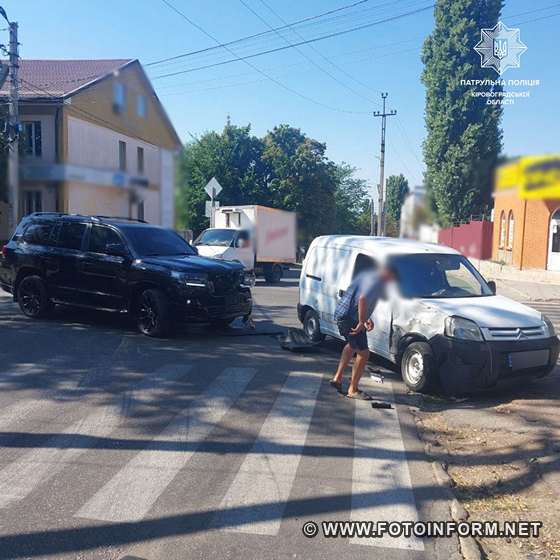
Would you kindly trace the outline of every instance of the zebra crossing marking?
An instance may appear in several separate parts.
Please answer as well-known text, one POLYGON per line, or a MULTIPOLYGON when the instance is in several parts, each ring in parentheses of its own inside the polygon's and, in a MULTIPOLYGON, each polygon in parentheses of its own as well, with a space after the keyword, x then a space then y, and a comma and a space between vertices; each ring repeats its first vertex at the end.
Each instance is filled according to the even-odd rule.
POLYGON ((246 457, 220 505, 220 511, 214 517, 211 525, 228 531, 264 535, 275 535, 279 532, 285 507, 291 491, 301 457, 322 379, 322 375, 299 372, 291 372, 288 377, 274 403, 262 427, 251 451, 246 457), (259 519, 261 509, 249 507, 262 505, 265 500, 270 503, 271 513, 269 520, 259 519), (291 452, 283 454, 276 451, 277 446, 289 445, 291 452))
MULTIPOLYGON (((121 415, 118 407, 112 403, 97 408, 94 412, 74 423, 60 433, 49 438, 43 447, 31 450, 15 461, 9 464, 0 471, 0 508, 6 507, 25 498, 41 484, 49 480, 79 457, 95 446, 95 438, 107 437, 119 426, 121 415), (91 446, 84 446, 81 441, 84 437, 93 439, 91 446)), ((153 376, 138 383, 138 387, 150 387, 154 385, 155 379, 180 377, 189 370, 191 366, 165 366, 156 371, 153 376)))
POLYGON ((76 517, 115 522, 136 521, 143 519, 158 498, 194 454, 197 448, 223 418, 244 390, 257 371, 252 368, 233 368, 226 368, 198 399, 166 426, 162 431, 145 450, 139 452, 76 513, 76 517), (188 450, 162 451, 157 448, 160 441, 191 444, 188 450))
MULTIPOLYGON (((399 419, 394 410, 378 410, 374 416, 368 403, 356 401, 354 420, 354 449, 351 510, 350 521, 418 521, 418 517, 399 419)), ((349 540, 353 544, 423 551, 424 547, 423 542, 416 538, 395 538, 386 536, 382 538, 353 538, 349 540)))

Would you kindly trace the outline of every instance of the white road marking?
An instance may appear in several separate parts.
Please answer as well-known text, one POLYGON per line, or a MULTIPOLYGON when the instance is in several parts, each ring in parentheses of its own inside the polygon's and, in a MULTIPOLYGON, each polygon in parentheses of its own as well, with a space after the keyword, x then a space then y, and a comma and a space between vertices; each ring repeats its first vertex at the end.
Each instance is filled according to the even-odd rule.
POLYGON ((197 445, 201 444, 226 414, 254 376, 256 370, 251 368, 227 368, 220 375, 196 401, 165 428, 146 449, 138 453, 76 513, 76 517, 115 522, 138 521, 144 517, 159 497, 196 451, 197 445), (187 449, 169 451, 158 449, 160 442, 186 444, 187 449))
POLYGON ((289 375, 261 429, 253 448, 244 461, 221 504, 220 511, 215 515, 212 525, 229 531, 265 535, 276 535, 279 531, 286 502, 289 497, 301 457, 321 382, 322 376, 308 373, 294 372, 289 375), (260 510, 250 507, 270 503, 271 519, 261 520, 260 510), (278 446, 289 445, 291 449, 289 453, 278 453, 278 446), (243 513, 239 512, 238 508, 243 508, 243 513))
MULTIPOLYGON (((416 508, 399 420, 395 410, 372 410, 368 402, 356 401, 354 423, 354 449, 351 512, 350 521, 418 521, 418 513, 416 508)), ((424 550, 423 542, 416 538, 395 538, 387 536, 382 538, 354 538, 349 540, 353 544, 366 545, 401 549, 424 550)))
POLYGON ((26 399, 17 401, 4 409, 0 414, 0 426, 3 430, 12 425, 15 424, 34 412, 36 416, 37 411, 45 406, 49 402, 45 400, 33 399, 26 399))
MULTIPOLYGON (((0 471, 0 507, 6 507, 26 497, 37 487, 50 479, 72 462, 95 446, 95 438, 107 437, 118 427, 121 417, 119 407, 114 404, 107 404, 99 407, 88 416, 76 422, 61 432, 49 438, 44 446, 29 451, 15 461, 9 464, 0 471), (82 440, 88 437, 92 438, 91 445, 84 445, 82 440)), ((151 388, 157 380, 173 378, 183 375, 189 370, 191 366, 165 366, 137 385, 141 387, 151 388)), ((31 404, 27 403, 22 410, 22 415, 31 404)))

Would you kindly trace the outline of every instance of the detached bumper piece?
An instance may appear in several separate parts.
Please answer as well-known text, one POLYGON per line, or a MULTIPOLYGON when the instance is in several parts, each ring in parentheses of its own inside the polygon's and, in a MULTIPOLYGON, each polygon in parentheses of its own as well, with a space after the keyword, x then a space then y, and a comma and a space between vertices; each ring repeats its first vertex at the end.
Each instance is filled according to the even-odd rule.
POLYGON ((504 341, 500 342, 492 341, 477 342, 454 339, 439 335, 430 340, 435 357, 441 383, 446 393, 455 394, 463 394, 476 389, 491 387, 501 380, 521 376, 542 376, 550 372, 555 366, 559 356, 560 342, 557 336, 534 340, 504 341))

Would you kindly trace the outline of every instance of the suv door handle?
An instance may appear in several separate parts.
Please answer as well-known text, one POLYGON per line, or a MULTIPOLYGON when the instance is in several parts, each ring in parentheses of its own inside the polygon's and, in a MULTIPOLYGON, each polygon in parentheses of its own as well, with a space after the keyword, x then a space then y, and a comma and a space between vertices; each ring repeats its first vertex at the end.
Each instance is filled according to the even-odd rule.
POLYGON ((307 278, 321 282, 323 278, 309 274, 306 274, 306 276, 307 278))

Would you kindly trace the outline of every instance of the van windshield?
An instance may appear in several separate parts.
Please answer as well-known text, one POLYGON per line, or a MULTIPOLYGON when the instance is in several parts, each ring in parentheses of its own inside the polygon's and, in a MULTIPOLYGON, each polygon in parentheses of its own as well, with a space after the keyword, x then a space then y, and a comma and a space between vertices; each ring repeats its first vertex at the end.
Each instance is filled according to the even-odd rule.
POLYGON ((460 255, 436 254, 409 254, 393 257, 390 261, 397 273, 400 290, 403 296, 409 298, 457 298, 491 296, 493 293, 484 280, 467 259, 460 255))
POLYGON ((204 231, 194 242, 195 245, 222 246, 227 247, 232 245, 236 230, 230 229, 210 229, 204 231))

